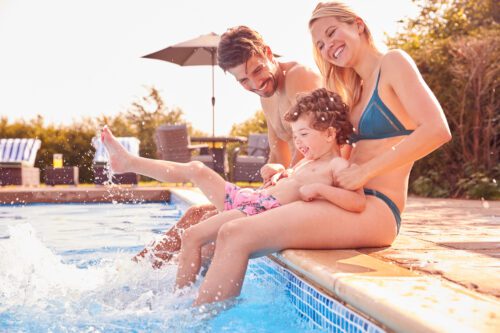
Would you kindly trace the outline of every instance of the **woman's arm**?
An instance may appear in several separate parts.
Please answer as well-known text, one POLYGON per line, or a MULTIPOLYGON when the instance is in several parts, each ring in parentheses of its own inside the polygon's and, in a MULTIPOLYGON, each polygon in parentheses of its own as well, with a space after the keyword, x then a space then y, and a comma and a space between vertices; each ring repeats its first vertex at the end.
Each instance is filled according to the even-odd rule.
POLYGON ((322 198, 346 210, 354 212, 362 212, 365 208, 366 198, 362 188, 356 191, 347 190, 321 183, 314 183, 312 184, 305 185, 300 188, 300 194, 303 201, 312 201, 313 199, 322 198))
POLYGON ((336 181, 340 187, 348 189, 359 189, 371 179, 388 171, 413 162, 427 155, 451 139, 450 131, 444 113, 435 96, 424 81, 412 59, 403 51, 395 50, 387 53, 384 57, 382 67, 384 78, 394 91, 403 106, 416 125, 414 132, 406 137, 396 145, 392 147, 382 154, 361 165, 352 165, 348 168, 341 171, 336 175, 336 181))

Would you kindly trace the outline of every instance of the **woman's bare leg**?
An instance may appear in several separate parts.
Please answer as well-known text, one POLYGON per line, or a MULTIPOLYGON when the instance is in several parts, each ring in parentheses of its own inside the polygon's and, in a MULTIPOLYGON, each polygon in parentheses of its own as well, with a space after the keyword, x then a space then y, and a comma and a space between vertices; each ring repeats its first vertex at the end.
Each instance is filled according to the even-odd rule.
POLYGON ((182 245, 179 257, 179 263, 176 281, 176 288, 181 288, 191 284, 194 282, 200 270, 202 262, 201 250, 204 245, 214 240, 220 227, 227 222, 243 217, 245 215, 241 211, 235 210, 230 210, 218 214, 186 230, 182 237, 182 245))
POLYGON ((367 201, 367 205, 365 211, 359 214, 346 211, 325 201, 319 200, 307 203, 299 201, 282 206, 257 215, 234 220, 225 224, 220 228, 217 236, 215 254, 199 293, 195 305, 219 301, 239 295, 248 263, 249 258, 253 256, 260 256, 288 248, 315 249, 330 249, 386 246, 391 244, 396 234, 396 225, 391 211, 382 201, 371 196, 367 201))
POLYGON ((180 250, 181 246, 181 235, 183 231, 196 224, 218 213, 217 208, 213 205, 210 204, 206 205, 201 205, 189 207, 188 209, 178 222, 166 232, 162 240, 152 245, 145 248, 132 259, 137 261, 149 254, 154 255, 155 259, 153 262, 153 267, 160 268, 165 263, 171 260, 172 256, 180 250))
POLYGON ((110 162, 112 170, 117 173, 132 172, 140 174, 165 182, 193 182, 217 208, 220 212, 224 209, 225 189, 225 179, 214 171, 198 161, 194 161, 186 163, 178 163, 169 161, 149 159, 132 155, 125 150, 113 135, 108 127, 104 127, 101 133, 101 138, 110 156, 110 162))

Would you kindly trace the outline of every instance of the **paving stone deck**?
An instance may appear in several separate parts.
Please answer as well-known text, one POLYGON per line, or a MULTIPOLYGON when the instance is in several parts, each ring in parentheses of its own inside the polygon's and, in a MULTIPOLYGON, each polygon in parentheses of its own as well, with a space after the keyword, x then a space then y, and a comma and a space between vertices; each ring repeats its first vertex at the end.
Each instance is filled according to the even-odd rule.
POLYGON ((500 201, 437 199, 416 198, 412 197, 408 201, 403 217, 403 221, 400 234, 391 247, 383 249, 360 249, 359 251, 377 258, 396 263, 400 266, 426 274, 438 276, 481 293, 500 298, 500 201))

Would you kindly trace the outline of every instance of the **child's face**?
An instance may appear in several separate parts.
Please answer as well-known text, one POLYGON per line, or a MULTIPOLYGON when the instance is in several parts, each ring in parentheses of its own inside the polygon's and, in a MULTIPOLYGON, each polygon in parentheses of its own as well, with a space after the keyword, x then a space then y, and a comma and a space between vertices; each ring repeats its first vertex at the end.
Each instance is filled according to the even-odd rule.
POLYGON ((311 127, 311 122, 309 116, 304 115, 291 124, 295 147, 303 154, 305 158, 313 160, 321 157, 327 153, 329 153, 336 144, 334 135, 332 130, 319 131, 311 127))

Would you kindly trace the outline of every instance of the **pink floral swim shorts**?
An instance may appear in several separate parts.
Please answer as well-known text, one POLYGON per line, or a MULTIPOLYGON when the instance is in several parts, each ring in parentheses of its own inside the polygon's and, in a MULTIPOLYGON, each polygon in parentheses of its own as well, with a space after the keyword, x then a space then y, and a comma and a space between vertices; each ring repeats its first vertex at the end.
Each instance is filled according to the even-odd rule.
POLYGON ((231 183, 226 182, 225 191, 226 195, 225 196, 224 210, 237 209, 249 216, 261 213, 261 212, 281 206, 280 204, 274 196, 265 194, 255 189, 241 188, 231 183))

